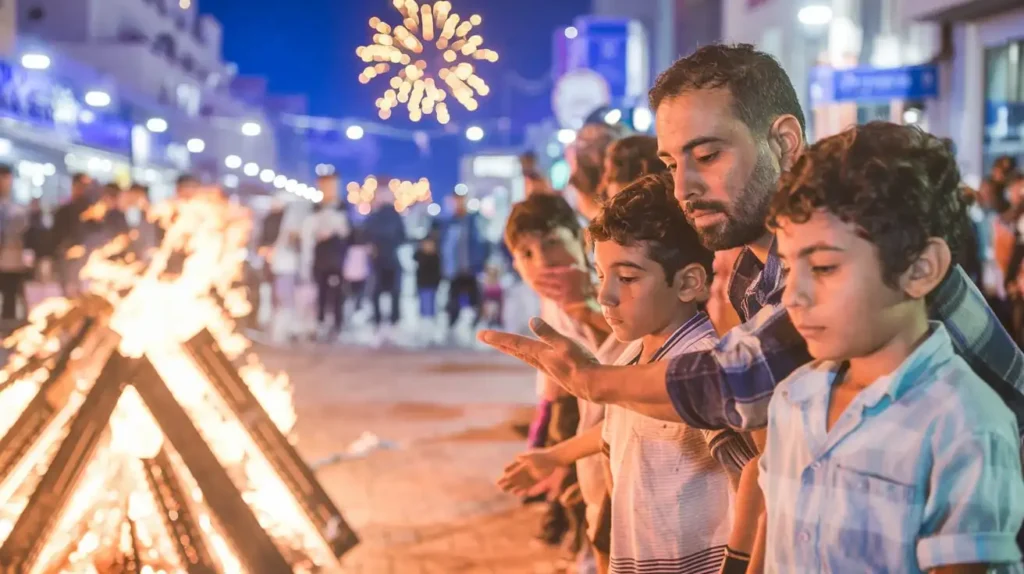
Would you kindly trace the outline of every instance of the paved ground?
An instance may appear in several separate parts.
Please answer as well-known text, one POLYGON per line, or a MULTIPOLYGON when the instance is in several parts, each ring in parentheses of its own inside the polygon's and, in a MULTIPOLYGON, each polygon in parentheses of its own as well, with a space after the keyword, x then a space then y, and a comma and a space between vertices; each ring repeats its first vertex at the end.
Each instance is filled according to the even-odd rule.
POLYGON ((532 371, 494 353, 469 351, 372 351, 360 348, 314 346, 286 351, 263 348, 259 351, 268 367, 289 371, 295 386, 300 451, 311 462, 322 461, 341 451, 367 430, 396 445, 393 449, 376 450, 365 457, 324 465, 318 471, 320 480, 364 542, 345 558, 346 571, 355 574, 481 573, 557 572, 555 552, 534 541, 539 509, 523 509, 516 500, 499 492, 493 484, 503 467, 522 447, 524 441, 513 433, 512 424, 528 420, 534 398, 532 371))

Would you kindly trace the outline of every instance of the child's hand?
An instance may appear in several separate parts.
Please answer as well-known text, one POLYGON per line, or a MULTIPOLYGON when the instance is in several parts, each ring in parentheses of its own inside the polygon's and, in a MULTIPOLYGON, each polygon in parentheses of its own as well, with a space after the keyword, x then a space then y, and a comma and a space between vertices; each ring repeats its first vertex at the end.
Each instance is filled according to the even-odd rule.
POLYGON ((534 496, 546 490, 548 486, 546 479, 562 466, 555 457, 544 450, 537 450, 519 455, 513 463, 506 467, 503 475, 498 481, 498 486, 503 490, 519 496, 534 496))
POLYGON ((564 307, 583 302, 592 297, 595 291, 591 275, 588 269, 575 266, 567 266, 544 269, 535 279, 532 286, 541 297, 551 300, 564 307))

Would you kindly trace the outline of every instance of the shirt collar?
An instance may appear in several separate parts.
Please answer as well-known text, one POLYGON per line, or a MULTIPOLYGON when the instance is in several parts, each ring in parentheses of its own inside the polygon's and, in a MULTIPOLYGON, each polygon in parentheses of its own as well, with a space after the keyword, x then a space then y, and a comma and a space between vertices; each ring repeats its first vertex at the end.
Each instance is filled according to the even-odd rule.
MULTIPOLYGON (((652 356, 649 362, 653 363, 662 360, 667 356, 672 356, 677 349, 684 350, 696 342, 715 333, 714 328, 707 313, 700 311, 685 322, 672 333, 652 356)), ((643 351, 642 341, 637 340, 634 345, 628 348, 623 357, 631 364, 637 363, 643 351)))
MULTIPOLYGON (((946 363, 954 354, 952 340, 942 323, 930 320, 929 325, 931 333, 908 357, 895 371, 879 379, 862 391, 862 404, 866 407, 876 406, 887 395, 893 403, 897 401, 908 391, 924 379, 926 373, 933 370, 946 363)), ((845 364, 829 361, 820 361, 808 366, 809 371, 789 382, 787 399, 793 403, 804 402, 828 391, 845 368, 845 364)))

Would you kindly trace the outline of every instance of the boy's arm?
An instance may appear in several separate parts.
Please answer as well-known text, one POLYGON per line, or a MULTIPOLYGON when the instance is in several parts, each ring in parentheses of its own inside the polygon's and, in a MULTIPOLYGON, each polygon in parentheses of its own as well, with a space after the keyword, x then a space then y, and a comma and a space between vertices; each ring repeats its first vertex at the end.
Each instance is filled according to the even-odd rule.
POLYGON ((766 549, 766 515, 762 514, 758 520, 754 548, 746 574, 763 574, 766 549))
POLYGON ((939 429, 933 441, 936 445, 928 495, 925 501, 921 530, 915 546, 919 569, 931 572, 972 572, 976 567, 1020 562, 1021 554, 1016 539, 1024 517, 1024 481, 1021 477, 1020 445, 1012 436, 1015 432, 1000 433, 990 430, 974 430, 951 424, 949 428, 939 429))

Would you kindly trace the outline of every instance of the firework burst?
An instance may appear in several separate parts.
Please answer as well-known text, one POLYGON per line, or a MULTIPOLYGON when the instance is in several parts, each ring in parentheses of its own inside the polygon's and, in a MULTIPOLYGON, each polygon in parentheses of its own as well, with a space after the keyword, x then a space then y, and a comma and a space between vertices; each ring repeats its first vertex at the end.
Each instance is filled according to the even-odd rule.
POLYGON ((390 87, 376 102, 380 118, 385 120, 391 117, 393 110, 404 104, 407 108, 410 121, 419 121, 426 115, 434 114, 440 124, 446 124, 451 120, 447 102, 449 94, 467 110, 474 111, 478 106, 477 96, 487 96, 491 89, 476 72, 474 61, 497 62, 498 54, 492 50, 481 48, 484 38, 473 30, 483 21, 478 14, 465 19, 452 12, 451 3, 446 0, 420 4, 415 0, 392 0, 392 4, 401 14, 403 23, 394 27, 375 17, 368 22, 374 31, 373 44, 357 48, 356 54, 368 65, 359 76, 359 81, 365 85, 378 76, 391 73, 390 87), (436 80, 431 71, 436 68, 436 80))

